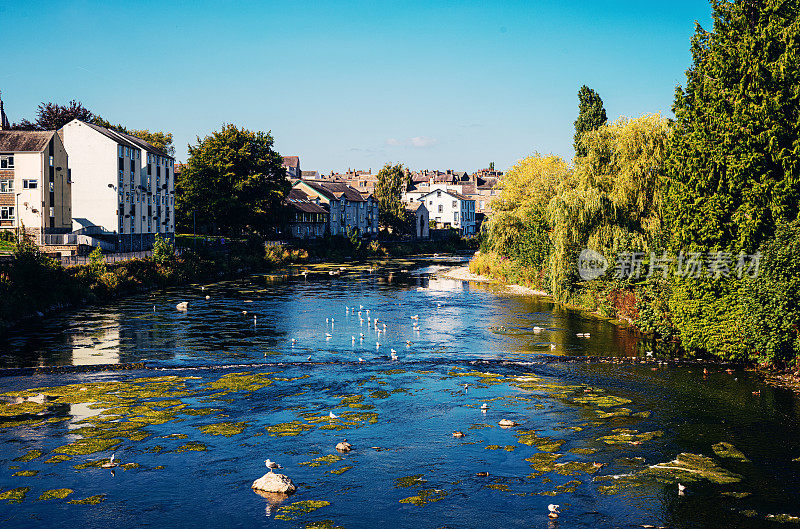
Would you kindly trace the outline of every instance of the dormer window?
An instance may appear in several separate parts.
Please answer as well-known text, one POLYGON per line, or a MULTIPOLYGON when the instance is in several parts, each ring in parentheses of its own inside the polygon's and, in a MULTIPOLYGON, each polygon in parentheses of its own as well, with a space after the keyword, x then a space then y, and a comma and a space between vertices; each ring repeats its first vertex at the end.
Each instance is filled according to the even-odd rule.
POLYGON ((437 198, 441 197, 441 190, 437 190, 437 198))

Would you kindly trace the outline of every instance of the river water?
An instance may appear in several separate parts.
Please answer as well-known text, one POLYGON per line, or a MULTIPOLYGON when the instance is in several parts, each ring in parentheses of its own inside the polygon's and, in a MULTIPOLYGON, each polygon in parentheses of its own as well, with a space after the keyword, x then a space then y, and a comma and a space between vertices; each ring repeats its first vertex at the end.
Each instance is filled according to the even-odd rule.
POLYGON ((800 516, 800 405, 792 392, 764 386, 755 375, 742 371, 659 364, 657 358, 642 363, 586 361, 581 357, 633 357, 645 348, 625 330, 536 298, 510 295, 490 286, 440 278, 437 265, 422 268, 348 269, 339 277, 323 273, 293 280, 268 276, 163 291, 56 316, 21 330, 1 345, 0 368, 96 364, 88 371, 0 377, 0 524, 4 527, 140 527, 321 527, 370 528, 389 523, 397 527, 793 527, 800 516), (277 461, 298 488, 292 496, 258 495, 249 485, 266 472, 264 459, 277 461), (102 365, 143 361, 147 368, 117 372, 102 365), (339 454, 335 444, 346 438, 355 449, 339 454), (561 505, 558 519, 548 519, 548 504, 561 505), (118 467, 101 469, 113 453, 118 467), (190 302, 186 313, 174 309, 181 300, 190 302), (506 429, 497 425, 502 418, 518 423, 506 429))

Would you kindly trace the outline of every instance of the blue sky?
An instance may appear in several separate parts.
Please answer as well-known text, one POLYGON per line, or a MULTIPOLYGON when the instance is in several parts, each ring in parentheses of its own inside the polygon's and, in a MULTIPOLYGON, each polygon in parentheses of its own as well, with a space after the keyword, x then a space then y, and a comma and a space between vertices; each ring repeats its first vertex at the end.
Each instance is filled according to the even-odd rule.
POLYGON ((413 167, 475 171, 492 161, 502 170, 532 152, 555 153, 571 161, 573 126, 577 113, 577 90, 585 83, 601 95, 610 119, 656 112, 670 117, 675 85, 683 83, 695 21, 710 30, 710 7, 706 0, 662 2, 620 1, 421 2, 309 2, 284 0, 280 2, 15 2, 0 2, 0 55, 4 56, 0 87, 9 119, 33 118, 40 101, 66 102, 74 98, 110 121, 131 127, 174 132, 177 159, 186 160, 186 145, 230 122, 254 130, 271 131, 280 154, 300 156, 302 168, 326 171, 356 168, 376 170, 388 161, 413 167))

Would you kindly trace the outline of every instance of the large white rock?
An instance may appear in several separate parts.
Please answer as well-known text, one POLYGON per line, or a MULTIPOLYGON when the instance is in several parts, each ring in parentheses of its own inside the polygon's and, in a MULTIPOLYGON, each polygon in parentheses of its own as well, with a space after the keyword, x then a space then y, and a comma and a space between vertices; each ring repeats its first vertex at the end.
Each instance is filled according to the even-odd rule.
POLYGON ((509 427, 513 427, 518 425, 518 423, 512 420, 504 418, 499 421, 499 426, 509 428, 509 427))
POLYGON ((296 491, 296 487, 289 477, 285 475, 270 472, 253 482, 252 487, 254 489, 266 492, 290 494, 296 491))

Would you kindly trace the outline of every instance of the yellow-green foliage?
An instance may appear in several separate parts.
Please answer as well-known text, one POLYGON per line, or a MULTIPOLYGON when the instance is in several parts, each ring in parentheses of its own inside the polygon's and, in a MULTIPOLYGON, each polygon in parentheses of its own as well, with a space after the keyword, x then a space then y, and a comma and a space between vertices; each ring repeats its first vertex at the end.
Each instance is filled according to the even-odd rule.
POLYGON ((30 487, 20 487, 12 489, 0 493, 0 501, 4 500, 10 503, 21 503, 24 499, 27 493, 30 489, 30 487))
POLYGON ((210 435, 221 435, 226 437, 230 437, 234 435, 241 434, 247 426, 247 422, 223 422, 214 424, 197 427, 204 433, 210 435))
POLYGON ((330 502, 322 500, 305 500, 303 501, 295 502, 289 505, 283 506, 279 508, 275 518, 282 520, 295 520, 299 517, 314 511, 322 507, 330 505, 330 502))

